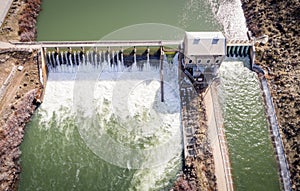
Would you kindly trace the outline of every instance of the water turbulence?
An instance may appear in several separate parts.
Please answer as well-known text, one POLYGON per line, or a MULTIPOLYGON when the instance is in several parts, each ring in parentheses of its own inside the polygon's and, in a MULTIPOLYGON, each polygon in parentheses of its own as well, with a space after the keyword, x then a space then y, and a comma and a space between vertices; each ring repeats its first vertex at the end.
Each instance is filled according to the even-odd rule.
POLYGON ((119 62, 115 68, 121 68, 122 72, 106 72, 111 67, 95 69, 102 72, 78 72, 75 86, 74 97, 74 105, 78 114, 79 132, 91 150, 97 155, 107 161, 119 166, 124 167, 137 169, 142 168, 151 168, 167 161, 173 156, 181 150, 180 142, 180 112, 177 81, 173 77, 178 75, 176 65, 164 62, 165 82, 164 88, 166 95, 165 102, 161 102, 160 83, 160 75, 159 70, 160 60, 151 59, 151 61, 142 60, 136 63, 137 58, 133 58, 133 64, 128 67, 119 62), (119 63, 123 67, 118 67, 119 63))
POLYGON ((150 55, 127 57, 117 50, 105 51, 95 51, 91 50, 84 53, 76 50, 74 54, 50 52, 47 57, 49 72, 46 92, 44 102, 38 110, 32 121, 28 126, 24 141, 22 145, 22 164, 23 170, 21 177, 20 190, 154 190, 169 189, 181 168, 181 152, 180 107, 177 77, 177 59, 167 61, 166 57, 161 61, 159 57, 150 55), (160 64, 163 64, 165 102, 161 102, 160 81, 160 64))
POLYGON ((246 21, 242 7, 242 4, 240 0, 208 0, 211 6, 212 11, 215 17, 218 21, 223 27, 223 30, 225 35, 227 39, 247 39, 247 33, 248 29, 246 25, 246 21))
MULTIPOLYGON (((46 56, 49 73, 44 101, 27 127, 25 137, 21 146, 22 154, 21 162, 22 168, 20 190, 161 190, 169 188, 182 166, 181 161, 182 143, 180 121, 180 102, 178 90, 178 76, 176 55, 172 61, 163 58, 165 102, 161 102, 160 81, 160 57, 146 53, 139 55, 130 53, 125 57, 123 50, 111 49, 91 49, 87 51, 77 50, 49 51, 46 56)), ((130 15, 124 15, 123 10, 118 17, 118 11, 114 13, 99 1, 99 6, 93 6, 93 11, 83 10, 81 5, 94 4, 83 2, 72 3, 57 1, 45 1, 42 6, 50 6, 41 13, 41 20, 47 16, 47 20, 39 21, 39 39, 52 40, 95 40, 118 27, 144 22, 164 22, 182 27, 186 30, 217 30, 221 22, 226 38, 231 39, 246 39, 247 30, 240 0, 190 0, 175 3, 170 1, 156 3, 150 2, 155 9, 144 8, 138 1, 132 4, 119 2, 113 5, 129 11, 130 15), (94 34, 86 33, 86 29, 92 26, 100 28, 92 28, 94 34), (171 16, 166 22, 158 13, 171 16), (99 23, 107 23, 112 26, 95 25, 94 18, 99 23), (149 15, 159 17, 158 21, 155 18, 145 21, 149 15), (76 21, 73 29, 68 25, 69 21, 76 21), (64 15, 66 8, 74 13, 64 15), (156 12, 142 13, 146 10, 155 10, 156 12), (104 15, 110 15, 110 23, 104 15), (86 14, 77 14, 82 10, 86 14), (145 15, 139 18, 135 15, 145 15), (64 11, 57 11, 58 7, 64 11), (97 10, 102 6, 102 11, 97 10)), ((237 190, 279 190, 279 180, 274 152, 270 140, 259 87, 256 75, 244 67, 242 62, 226 60, 221 66, 219 73, 220 81, 218 92, 223 111, 227 139, 229 147, 234 183, 237 190)), ((157 29, 148 24, 140 34, 149 37, 148 33, 156 32, 181 39, 181 32, 171 33, 174 29, 163 30, 161 24, 157 29)), ((143 25, 137 25, 130 30, 114 32, 114 37, 107 35, 104 39, 132 39, 124 34, 140 39, 134 32, 143 25)), ((160 40, 166 37, 160 35, 160 40)))
POLYGON ((219 70, 220 82, 218 88, 218 94, 220 102, 222 106, 226 136, 228 143, 232 168, 233 180, 237 190, 280 190, 279 175, 278 175, 276 159, 269 135, 269 131, 263 104, 259 81, 255 73, 246 68, 243 61, 225 60, 222 64, 219 70))

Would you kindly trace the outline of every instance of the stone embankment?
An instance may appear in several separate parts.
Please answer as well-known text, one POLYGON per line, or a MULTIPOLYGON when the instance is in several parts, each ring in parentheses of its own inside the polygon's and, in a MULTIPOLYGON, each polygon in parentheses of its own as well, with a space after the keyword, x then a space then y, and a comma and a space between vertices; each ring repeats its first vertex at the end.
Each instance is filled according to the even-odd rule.
POLYGON ((299 36, 300 30, 300 2, 296 0, 283 1, 279 0, 256 0, 250 1, 246 0, 242 0, 245 15, 248 27, 256 37, 263 35, 267 35, 269 40, 265 43, 256 43, 256 52, 257 50, 256 64, 261 66, 267 73, 266 78, 267 78, 275 106, 276 113, 284 145, 285 152, 289 165, 293 190, 299 190, 300 188, 300 128, 300 61, 300 40, 299 36))
POLYGON ((185 84, 181 84, 181 92, 182 112, 183 128, 191 128, 191 127, 195 130, 194 135, 191 141, 193 144, 193 149, 192 151, 193 155, 186 157, 184 162, 183 173, 179 176, 174 185, 172 189, 174 191, 179 191, 183 190, 187 191, 204 190, 210 191, 211 190, 216 190, 217 186, 216 184, 215 167, 213 158, 212 149, 208 139, 208 133, 207 120, 204 102, 203 95, 195 90, 192 85, 185 84))
POLYGON ((20 172, 21 172, 21 168, 19 162, 19 158, 21 154, 19 147, 23 139, 25 125, 30 119, 33 113, 37 106, 35 99, 39 90, 35 89, 27 93, 16 105, 12 105, 11 107, 14 111, 12 115, 8 119, 1 129, 0 136, 0 190, 16 190, 20 172))

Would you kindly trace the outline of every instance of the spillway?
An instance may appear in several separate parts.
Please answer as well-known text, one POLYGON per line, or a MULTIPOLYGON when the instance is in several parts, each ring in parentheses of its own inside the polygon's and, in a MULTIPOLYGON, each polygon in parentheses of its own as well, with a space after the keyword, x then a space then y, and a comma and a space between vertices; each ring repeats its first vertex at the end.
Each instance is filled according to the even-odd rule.
POLYGON ((23 172, 21 178, 20 190, 50 190, 54 188, 65 190, 156 190, 169 189, 181 168, 181 154, 182 148, 181 144, 179 86, 176 79, 178 65, 175 59, 168 62, 166 56, 163 60, 163 65, 165 89, 165 102, 160 102, 160 72, 159 68, 160 60, 152 57, 148 60, 138 59, 129 66, 122 65, 118 71, 120 60, 115 59, 115 66, 106 59, 110 57, 102 53, 102 62, 95 63, 95 59, 91 58, 91 54, 85 54, 79 59, 79 65, 72 64, 74 59, 69 54, 69 59, 63 54, 56 54, 57 62, 50 58, 56 56, 51 52, 48 60, 49 72, 44 102, 38 110, 32 121, 27 128, 27 134, 33 135, 25 138, 22 147, 23 154, 22 159, 23 172), (66 64, 56 65, 61 60, 69 60, 66 64))

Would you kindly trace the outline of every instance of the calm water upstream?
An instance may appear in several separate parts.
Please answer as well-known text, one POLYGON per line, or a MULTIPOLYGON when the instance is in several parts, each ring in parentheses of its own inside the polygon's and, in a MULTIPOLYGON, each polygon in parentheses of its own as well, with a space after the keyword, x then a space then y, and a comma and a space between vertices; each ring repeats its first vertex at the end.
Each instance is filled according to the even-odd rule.
MULTIPOLYGON (((99 71, 86 68, 81 73, 65 70, 61 72, 50 72, 44 102, 36 112, 30 124, 27 125, 24 141, 21 146, 22 154, 21 158, 22 172, 19 190, 115 190, 168 190, 181 169, 181 148, 180 115, 177 83, 175 75, 176 65, 166 65, 166 81, 168 85, 166 96, 168 101, 164 104, 159 103, 159 72, 153 69, 138 74, 134 73, 121 74, 107 72, 99 75, 99 71), (113 139, 114 146, 106 139, 99 139, 104 133, 113 139), (86 112, 86 106, 92 103, 96 107, 91 112, 86 112), (74 104, 78 108, 83 112, 74 111, 74 104), (129 109, 124 112, 124 102, 129 109), (154 149, 163 145, 162 151, 154 149), (94 90, 91 92, 85 90, 90 87, 94 90)), ((38 19, 38 40, 88 40, 133 38, 138 39, 181 39, 182 31, 174 27, 190 31, 204 31, 223 30, 227 37, 243 38, 245 29, 243 21, 234 10, 242 10, 231 5, 234 1, 202 0, 132 0, 128 1, 112 0, 108 1, 92 0, 81 1, 77 0, 43 0, 42 11, 38 19), (143 23, 160 23, 160 25, 143 25, 143 23), (239 26, 234 22, 242 22, 239 26), (235 21, 230 25, 230 19, 235 21)), ((221 75, 225 82, 222 90, 226 98, 224 103, 225 117, 225 124, 228 129, 228 139, 231 152, 234 180, 238 190, 278 190, 278 179, 276 165, 267 130, 265 116, 263 111, 258 82, 248 70, 241 81, 221 75), (248 137, 244 143, 242 137, 248 137)), ((231 74, 231 70, 224 66, 220 73, 231 74)), ((238 72, 243 72, 244 68, 238 68, 238 72)))
MULTIPOLYGON (((191 1, 179 0, 132 0, 128 1, 112 0, 107 1, 95 0, 88 0, 84 1, 76 0, 44 0, 42 6, 43 11, 40 14, 38 20, 38 40, 97 40, 102 38, 106 35, 121 28, 143 23, 158 23, 170 25, 189 30, 203 30, 208 31, 221 29, 220 25, 215 21, 213 14, 210 8, 210 4, 204 0, 191 1)), ((144 34, 140 37, 147 38, 144 34)))

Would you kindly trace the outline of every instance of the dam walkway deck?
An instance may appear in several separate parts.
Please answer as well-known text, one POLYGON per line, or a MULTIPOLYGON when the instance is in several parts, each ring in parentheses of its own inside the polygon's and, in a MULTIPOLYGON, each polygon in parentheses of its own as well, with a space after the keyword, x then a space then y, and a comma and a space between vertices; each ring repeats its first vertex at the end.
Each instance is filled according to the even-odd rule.
MULTIPOLYGON (((0 40, 0 48, 32 49, 49 48, 57 48, 78 47, 123 47, 144 46, 142 47, 153 46, 159 47, 164 46, 178 46, 182 45, 183 41, 181 40, 116 40, 112 41, 43 41, 23 42, 15 41, 5 42, 1 42, 0 40)), ((229 40, 226 44, 227 47, 236 46, 253 46, 253 42, 248 40, 229 40)))
POLYGON ((170 46, 178 46, 182 44, 182 40, 125 40, 127 41, 121 40, 117 40, 119 41, 49 41, 27 42, 20 42, 16 41, 6 42, 0 42, 0 47, 3 48, 27 49, 53 48, 57 48, 79 47, 131 47, 135 46, 137 47, 141 46, 146 47, 157 46, 155 47, 170 46))

